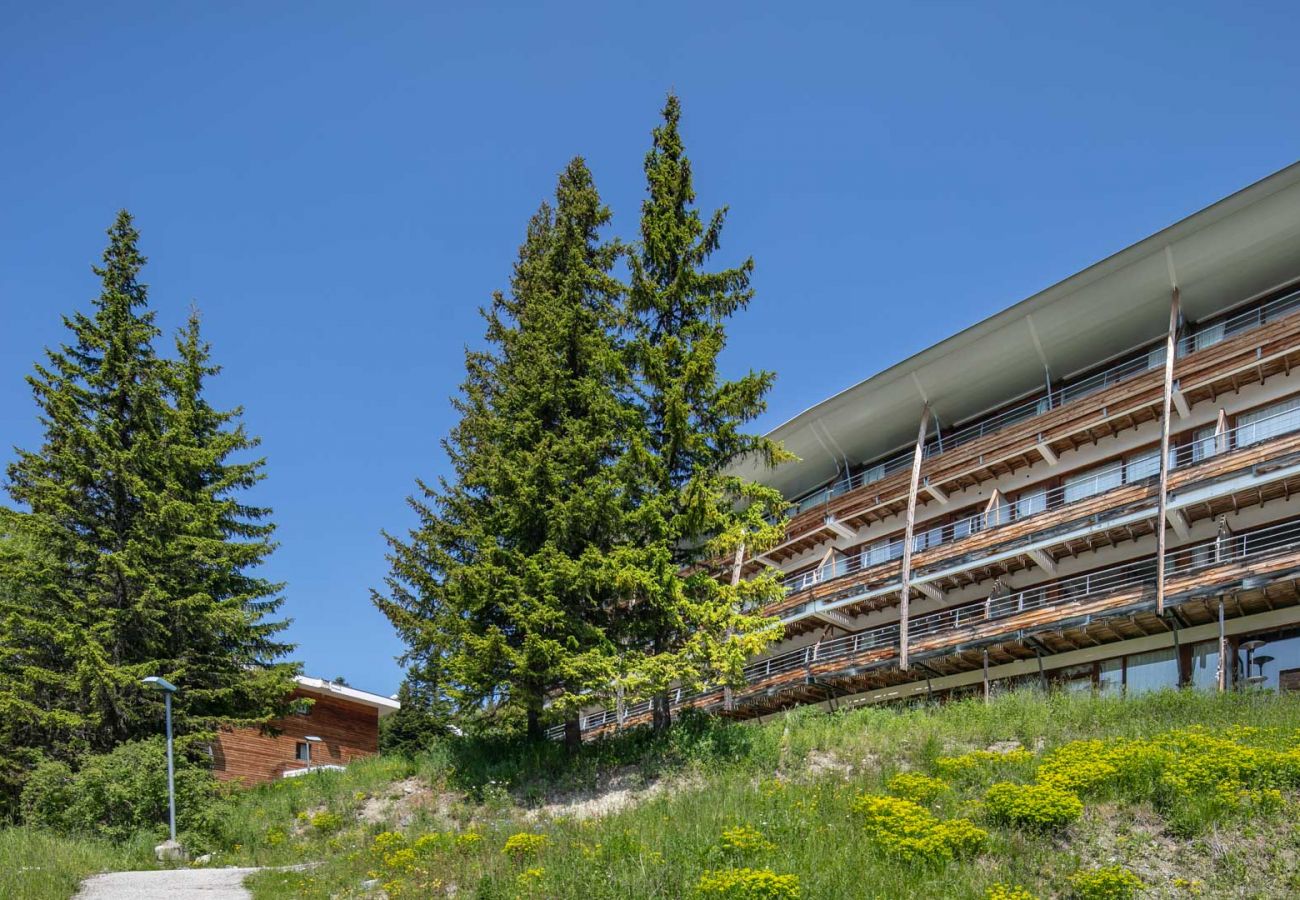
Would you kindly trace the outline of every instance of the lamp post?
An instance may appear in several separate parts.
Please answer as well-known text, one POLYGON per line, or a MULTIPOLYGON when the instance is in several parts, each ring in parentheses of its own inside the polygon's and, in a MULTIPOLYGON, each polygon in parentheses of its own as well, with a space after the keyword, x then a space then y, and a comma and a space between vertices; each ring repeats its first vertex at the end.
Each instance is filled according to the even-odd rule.
POLYGON ((316 743, 322 742, 322 738, 315 735, 305 735, 304 738, 307 748, 307 769, 309 773, 312 766, 312 746, 316 743))
POLYGON ((176 686, 158 676, 151 676, 143 679, 143 683, 164 693, 166 729, 166 747, 169 813, 169 825, 170 841, 174 844, 176 839, 175 801, 173 751, 172 718, 172 696, 177 690, 176 686))

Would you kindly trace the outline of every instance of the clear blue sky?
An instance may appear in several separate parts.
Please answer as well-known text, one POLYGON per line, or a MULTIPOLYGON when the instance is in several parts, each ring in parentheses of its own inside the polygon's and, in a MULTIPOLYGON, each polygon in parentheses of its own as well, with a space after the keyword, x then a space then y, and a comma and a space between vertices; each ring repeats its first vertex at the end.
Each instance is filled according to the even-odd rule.
POLYGON ((89 269, 119 206, 136 214, 160 325, 171 331, 194 300, 225 372, 212 389, 217 403, 242 403, 270 461, 258 499, 275 507, 281 545, 266 574, 286 581, 292 639, 308 672, 386 693, 398 687, 398 643, 367 597, 386 572, 380 528, 404 530, 412 521, 402 502, 417 475, 432 479, 447 467, 438 443, 452 423, 448 399, 461 379, 463 347, 481 340, 477 306, 504 283, 526 220, 570 155, 585 154, 622 233, 631 236, 642 189, 640 163, 665 90, 679 91, 702 205, 731 205, 723 257, 755 256, 757 300, 732 329, 727 365, 778 370, 766 427, 1300 157, 1298 9, 1294 4, 1015 4, 575 3, 500 5, 468 3, 2 3, 0 18, 0 464, 40 439, 25 375, 44 347, 64 340, 59 315, 85 306, 97 290, 89 269))

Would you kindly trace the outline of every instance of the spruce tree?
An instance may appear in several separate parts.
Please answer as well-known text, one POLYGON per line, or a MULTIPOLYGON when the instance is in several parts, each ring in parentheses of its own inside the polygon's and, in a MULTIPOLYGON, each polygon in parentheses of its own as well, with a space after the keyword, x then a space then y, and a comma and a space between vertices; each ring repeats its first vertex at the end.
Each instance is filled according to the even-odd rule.
POLYGON ((116 217, 98 274, 102 287, 91 312, 64 317, 72 340, 48 355, 29 377, 45 434, 39 450, 20 450, 8 470, 10 496, 26 510, 10 515, 10 549, 1 560, 0 583, 13 584, 0 609, 0 704, 18 712, 8 734, 14 746, 65 759, 158 731, 161 700, 139 683, 144 676, 161 675, 180 685, 174 711, 179 732, 208 728, 217 721, 261 721, 285 698, 290 670, 272 664, 285 647, 272 638, 284 624, 268 619, 279 603, 271 586, 247 574, 270 552, 265 511, 241 504, 237 497, 259 477, 261 463, 233 464, 227 457, 252 445, 229 414, 214 412, 202 398, 203 379, 213 373, 193 322, 180 343, 181 360, 159 358, 153 346, 159 335, 140 274, 145 263, 131 218, 124 210, 116 217))
POLYGON ((162 663, 169 666, 178 684, 188 685, 184 696, 175 699, 184 714, 210 725, 258 725, 287 710, 296 666, 277 661, 293 648, 278 638, 289 622, 273 618, 283 602, 280 585, 255 574, 275 549, 270 508, 245 503, 244 494, 265 478, 265 458, 243 458, 258 447, 261 440, 248 434, 241 420, 244 409, 218 410, 205 397, 207 381, 220 373, 221 367, 212 363, 210 345, 202 338, 199 312, 193 308, 175 340, 176 357, 168 362, 165 373, 169 405, 165 412, 164 444, 167 473, 158 496, 167 533, 164 577, 168 580, 170 645, 162 663))
POLYGON ((746 581, 734 577, 744 553, 764 550, 781 538, 785 503, 779 492, 736 474, 735 465, 749 458, 770 466, 790 457, 775 442, 744 430, 763 410, 774 375, 765 371, 751 371, 736 380, 723 378, 717 361, 726 344, 726 321, 750 303, 752 258, 735 267, 708 272, 705 267, 719 246, 726 208, 703 221, 696 207, 692 174, 679 131, 680 102, 670 94, 644 163, 648 194, 641 208, 639 240, 628 259, 630 279, 627 294, 631 366, 635 373, 640 420, 631 451, 636 509, 629 530, 630 545, 623 559, 629 616, 623 631, 629 650, 627 683, 631 692, 653 695, 654 725, 661 729, 671 722, 667 690, 673 685, 695 688, 712 682, 739 683, 744 662, 777 636, 775 625, 755 612, 782 592, 770 574, 746 581))
POLYGON ((632 413, 620 392, 627 381, 615 333, 619 284, 609 275, 618 249, 599 237, 611 214, 601 202, 584 161, 575 158, 560 176, 553 208, 544 205, 530 223, 507 294, 497 294, 486 312, 488 349, 466 353, 467 376, 455 405, 461 418, 445 445, 455 473, 435 490, 423 485, 410 503, 421 520, 405 541, 389 537, 392 569, 387 592, 374 598, 409 645, 405 660, 422 685, 435 685, 462 709, 499 705, 523 715, 529 735, 541 736, 544 710, 567 721, 570 741, 577 741, 576 711, 593 686, 607 687, 614 675, 616 646, 607 633, 617 582, 611 555, 624 536, 625 491, 619 463, 632 413))

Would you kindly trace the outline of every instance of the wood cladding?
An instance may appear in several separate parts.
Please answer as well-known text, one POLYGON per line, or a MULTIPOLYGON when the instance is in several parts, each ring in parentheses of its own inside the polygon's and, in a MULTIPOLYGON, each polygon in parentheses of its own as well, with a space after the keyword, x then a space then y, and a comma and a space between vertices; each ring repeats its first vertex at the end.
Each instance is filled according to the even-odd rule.
POLYGON ((371 707, 296 689, 293 697, 315 700, 306 715, 286 717, 273 723, 273 733, 265 733, 258 729, 223 729, 213 745, 213 770, 218 779, 253 784, 279 779, 285 771, 304 768, 306 763, 296 758, 297 746, 310 734, 323 739, 312 744, 311 765, 343 765, 378 752, 378 711, 371 707))

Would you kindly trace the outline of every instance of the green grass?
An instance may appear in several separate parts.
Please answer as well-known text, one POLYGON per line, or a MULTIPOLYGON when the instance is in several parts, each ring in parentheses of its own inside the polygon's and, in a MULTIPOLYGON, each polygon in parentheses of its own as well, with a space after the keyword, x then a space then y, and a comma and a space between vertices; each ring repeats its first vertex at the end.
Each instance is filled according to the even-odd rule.
POLYGON ((698 721, 663 739, 639 733, 591 746, 569 761, 558 747, 484 746, 461 740, 419 759, 376 759, 338 774, 277 784, 244 795, 228 819, 241 847, 229 861, 268 863, 325 860, 312 871, 262 874, 251 881, 257 897, 363 897, 362 883, 376 877, 392 897, 439 896, 438 886, 455 885, 458 897, 692 897, 703 872, 729 868, 764 869, 797 876, 803 898, 983 898, 996 882, 1024 886, 1036 896, 1072 896, 1071 875, 1113 861, 1138 873, 1154 896, 1282 896, 1300 893, 1296 797, 1289 788, 1281 809, 1247 812, 1198 798, 1172 805, 1147 780, 1086 796, 1084 817, 1063 833, 1044 833, 997 824, 982 808, 983 793, 993 781, 1031 782, 1044 752, 1074 739, 1145 738, 1193 725, 1217 730, 1245 724, 1263 729, 1255 741, 1283 751, 1295 746, 1300 729, 1300 700, 1272 695, 1155 694, 1129 701, 1024 691, 994 699, 915 708, 867 708, 831 714, 807 708, 753 727, 698 721), (872 843, 852 805, 862 793, 886 793, 885 782, 900 770, 941 774, 935 760, 1012 740, 1037 753, 987 765, 969 778, 949 777, 950 789, 928 804, 939 820, 967 817, 989 834, 987 846, 974 856, 926 866, 889 857, 872 843), (556 790, 582 791, 616 770, 665 777, 677 787, 597 820, 529 815, 526 810, 556 790), (407 823, 358 823, 355 812, 372 796, 382 795, 388 782, 414 776, 432 786, 441 803, 413 811, 407 823), (547 835, 541 851, 518 857, 504 851, 509 836, 521 831, 547 835), (727 849, 721 833, 737 825, 747 825, 763 837, 752 850, 727 849), (339 814, 341 828, 320 834, 298 816, 321 808, 339 814), (451 841, 468 830, 483 836, 477 845, 458 848, 451 841), (374 840, 391 829, 401 837, 374 840))
MULTIPOLYGON (((870 707, 831 714, 807 708, 751 726, 700 718, 685 720, 664 737, 640 731, 589 745, 571 759, 559 745, 449 740, 418 758, 385 757, 237 793, 219 810, 214 864, 273 866, 314 861, 310 870, 266 872, 249 881, 257 898, 373 896, 375 879, 390 898, 440 896, 453 885, 459 898, 671 898, 696 896, 705 872, 764 869, 770 876, 734 874, 715 880, 739 897, 790 897, 780 876, 794 876, 802 898, 986 898, 994 884, 1021 886, 1038 898, 1077 896, 1076 873, 1112 864, 1136 873, 1150 897, 1271 897, 1300 895, 1300 801, 1300 698, 1267 694, 1216 695, 1169 692, 1125 700, 1029 691, 938 706, 870 707), (1053 749, 1080 739, 1135 739, 1161 753, 1159 736, 1194 726, 1240 743, 1243 764, 1219 774, 1214 755, 1198 763, 1210 769, 1209 787, 1180 794, 1140 752, 1120 777, 1075 789, 1084 803, 1081 818, 1041 816, 1012 821, 982 801, 992 783, 1032 784, 1061 770, 1053 749), (963 819, 988 838, 975 852, 957 846, 904 859, 857 799, 895 791, 917 790, 922 807, 899 805, 921 830, 963 819), (578 818, 572 805, 539 810, 540 804, 599 795, 611 781, 632 788, 659 779, 664 789, 596 818, 578 818), (946 760, 973 751, 1004 750, 1018 742, 1026 752, 984 755, 963 766, 946 760), (1282 774, 1266 782, 1251 766, 1257 757, 1282 774), (1025 822, 1070 823, 1055 832, 1025 822), (520 832, 544 838, 510 842, 520 832), (901 771, 927 776, 892 780, 901 771)), ((31 832, 6 832, 27 861, 55 855, 69 872, 42 892, 0 892, 0 897, 66 896, 78 873, 126 864, 102 845, 74 843, 66 853, 31 832)), ((1093 753, 1082 753, 1065 774, 1080 778, 1092 774, 1093 753)))
POLYGON ((80 882, 88 876, 99 872, 152 867, 152 849, 147 840, 143 843, 136 841, 126 845, 116 845, 90 838, 59 837, 28 828, 16 827, 0 829, 0 896, 6 900, 61 900, 73 896, 80 882))

